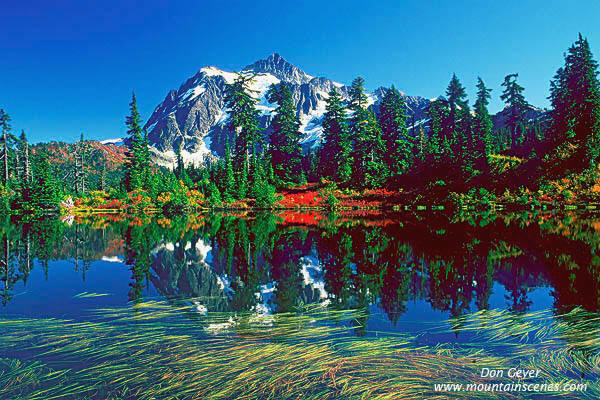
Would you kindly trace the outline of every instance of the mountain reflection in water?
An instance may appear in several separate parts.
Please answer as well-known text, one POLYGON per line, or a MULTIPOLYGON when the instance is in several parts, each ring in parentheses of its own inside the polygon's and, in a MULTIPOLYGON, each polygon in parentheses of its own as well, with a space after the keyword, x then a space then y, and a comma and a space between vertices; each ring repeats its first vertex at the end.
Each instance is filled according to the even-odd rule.
MULTIPOLYGON (((393 328, 404 315, 408 321, 426 321, 433 315, 449 318, 484 309, 501 308, 519 313, 550 307, 561 313, 580 305, 589 311, 599 310, 599 258, 596 254, 599 241, 600 216, 592 214, 539 214, 523 213, 502 216, 474 215, 456 218, 432 214, 411 215, 397 214, 366 218, 332 215, 316 218, 311 214, 297 214, 292 218, 272 214, 232 215, 205 215, 154 220, 108 218, 100 217, 65 222, 49 219, 27 224, 5 221, 1 228, 0 294, 3 307, 10 312, 11 306, 39 293, 47 285, 59 284, 63 274, 80 274, 84 281, 90 268, 102 268, 95 261, 122 263, 129 270, 127 282, 114 282, 104 291, 121 290, 131 302, 141 301, 151 286, 159 295, 171 300, 202 298, 194 303, 199 313, 249 311, 264 313, 290 312, 310 303, 327 303, 332 310, 364 308, 370 312, 363 321, 356 321, 356 333, 362 335, 382 324, 393 328), (72 263, 72 269, 47 275, 55 260, 72 263), (39 268, 47 279, 46 283, 31 283, 29 278, 33 268, 39 268), (32 292, 22 290, 33 284, 39 286, 32 292), (15 298, 15 291, 25 293, 15 298)), ((96 304, 102 304, 103 298, 97 297, 96 304)), ((58 305, 62 299, 50 298, 58 305)))

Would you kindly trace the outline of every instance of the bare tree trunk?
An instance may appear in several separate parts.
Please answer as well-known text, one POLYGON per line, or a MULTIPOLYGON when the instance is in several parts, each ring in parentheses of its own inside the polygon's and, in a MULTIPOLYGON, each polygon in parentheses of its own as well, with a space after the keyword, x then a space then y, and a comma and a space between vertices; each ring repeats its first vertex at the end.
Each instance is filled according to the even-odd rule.
POLYGON ((21 178, 22 174, 21 171, 21 167, 19 163, 19 152, 17 151, 15 155, 16 157, 15 166, 16 164, 16 179, 19 184, 21 183, 21 178))

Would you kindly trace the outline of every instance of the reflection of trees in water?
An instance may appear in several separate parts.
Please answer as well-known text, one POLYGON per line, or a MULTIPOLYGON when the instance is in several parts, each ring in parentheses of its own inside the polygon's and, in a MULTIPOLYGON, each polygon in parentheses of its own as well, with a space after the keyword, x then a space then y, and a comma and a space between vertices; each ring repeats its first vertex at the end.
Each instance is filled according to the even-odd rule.
MULTIPOLYGON (((51 219, 21 225, 8 222, 1 225, 0 274, 3 304, 9 301, 17 281, 26 283, 35 258, 42 268, 47 268, 49 260, 72 259, 84 278, 85 266, 105 255, 121 237, 125 243, 125 261, 131 267, 130 300, 137 301, 151 281, 160 293, 171 298, 205 297, 208 309, 216 311, 254 310, 264 302, 275 312, 292 311, 304 304, 320 301, 325 294, 335 309, 358 308, 377 304, 394 324, 405 310, 407 301, 418 299, 427 300, 433 308, 449 312, 453 316, 490 307, 489 301, 494 281, 505 288, 507 308, 519 312, 527 311, 531 305, 530 292, 537 287, 552 285, 555 307, 562 309, 580 304, 591 310, 599 310, 599 242, 594 217, 568 216, 537 221, 521 217, 451 220, 443 216, 430 216, 425 220, 399 214, 385 224, 373 224, 363 221, 330 222, 326 226, 278 225, 277 218, 269 213, 245 218, 213 215, 205 217, 204 222, 197 230, 190 230, 183 216, 166 230, 155 224, 123 224, 96 229, 88 225, 67 226, 51 219), (323 283, 310 281, 307 270, 319 266, 323 283), (318 260, 314 266, 306 266, 310 260, 318 260), (210 249, 210 260, 206 259, 206 249, 210 249)), ((364 332, 365 321, 356 321, 358 333, 364 332)))
POLYGON ((34 266, 33 260, 36 259, 44 270, 47 279, 48 261, 55 259, 57 246, 60 242, 61 224, 55 219, 44 219, 22 224, 17 223, 6 217, 0 223, 0 235, 1 239, 0 246, 0 282, 2 286, 0 296, 4 307, 12 298, 14 289, 19 281, 26 285, 29 276, 34 266))
POLYGON ((12 297, 15 286, 21 281, 26 288, 29 275, 36 264, 42 269, 47 280, 49 262, 57 260, 71 260, 75 265, 75 271, 81 273, 83 278, 92 261, 98 260, 105 255, 111 243, 119 242, 119 234, 110 228, 96 229, 86 225, 65 225, 55 218, 50 217, 27 221, 10 220, 8 217, 0 221, 0 281, 2 302, 4 306, 12 297))
MULTIPOLYGON (((217 276, 228 276, 232 291, 229 299, 220 291, 221 301, 226 301, 228 310, 252 310, 261 301, 257 296, 267 283, 274 285, 271 305, 274 311, 292 311, 300 305, 320 300, 317 291, 304 282, 306 256, 317 258, 323 273, 324 287, 332 307, 340 309, 365 307, 376 302, 394 324, 406 309, 406 302, 413 299, 426 299, 433 308, 445 311, 457 317, 467 312, 488 308, 494 282, 500 283, 506 291, 507 308, 524 313, 530 306, 529 293, 535 288, 553 284, 556 305, 573 303, 579 292, 588 292, 598 287, 597 279, 569 279, 574 265, 585 265, 586 259, 591 263, 589 240, 595 241, 597 236, 587 237, 588 243, 582 243, 577 236, 558 234, 537 224, 524 224, 520 221, 488 220, 484 222, 450 221, 442 216, 421 221, 404 217, 404 222, 369 226, 365 224, 330 224, 325 228, 310 226, 276 225, 272 215, 259 215, 246 219, 227 217, 212 217, 198 234, 212 249, 211 267, 195 289, 178 283, 154 284, 163 287, 178 287, 181 294, 188 291, 191 296, 210 293, 202 287, 216 287, 217 276)), ((206 269, 205 261, 193 260, 189 254, 180 259, 188 262, 185 280, 198 279, 189 276, 189 269, 199 262, 206 269)), ((163 261, 161 269, 176 268, 177 260, 163 261)), ((187 242, 182 241, 174 247, 181 253, 187 242)), ((357 320, 358 333, 366 323, 357 320)), ((161 280, 168 276, 161 272, 161 280)))

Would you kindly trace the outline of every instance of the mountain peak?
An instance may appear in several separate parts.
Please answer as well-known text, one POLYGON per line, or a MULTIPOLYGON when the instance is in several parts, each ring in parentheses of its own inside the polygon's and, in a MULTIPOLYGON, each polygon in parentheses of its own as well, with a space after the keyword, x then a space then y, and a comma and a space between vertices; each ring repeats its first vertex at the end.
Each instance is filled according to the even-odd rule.
POLYGON ((269 73, 282 80, 299 84, 308 83, 313 77, 305 73, 304 71, 285 60, 279 53, 274 52, 265 59, 259 60, 247 66, 242 70, 247 71, 252 71, 258 73, 269 73))

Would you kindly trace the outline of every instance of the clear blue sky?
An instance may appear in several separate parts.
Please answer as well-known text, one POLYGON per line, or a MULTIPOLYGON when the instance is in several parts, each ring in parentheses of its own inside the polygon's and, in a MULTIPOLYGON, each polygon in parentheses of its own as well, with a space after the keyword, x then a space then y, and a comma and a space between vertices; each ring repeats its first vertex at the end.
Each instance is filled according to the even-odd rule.
POLYGON ((276 51, 308 73, 348 83, 357 75, 364 76, 368 90, 393 84, 407 94, 434 97, 443 93, 454 71, 466 87, 473 104, 476 78, 479 74, 493 90, 492 113, 500 109, 500 84, 507 73, 518 72, 527 98, 533 105, 546 106, 550 79, 563 61, 563 54, 580 32, 589 39, 596 59, 600 56, 600 1, 443 1, 422 1, 380 0, 375 2, 357 1, 180 1, 30 1, 5 1, 0 14, 0 104, 12 117, 15 131, 25 129, 32 141, 75 140, 82 131, 87 137, 101 139, 123 136, 131 91, 135 89, 142 115, 145 120, 170 89, 175 88, 205 65, 215 65, 228 70, 237 70, 276 51))

